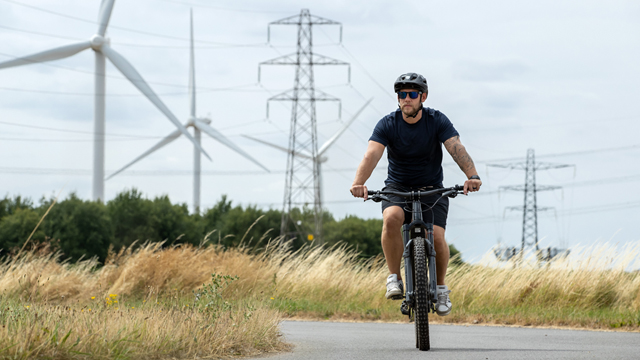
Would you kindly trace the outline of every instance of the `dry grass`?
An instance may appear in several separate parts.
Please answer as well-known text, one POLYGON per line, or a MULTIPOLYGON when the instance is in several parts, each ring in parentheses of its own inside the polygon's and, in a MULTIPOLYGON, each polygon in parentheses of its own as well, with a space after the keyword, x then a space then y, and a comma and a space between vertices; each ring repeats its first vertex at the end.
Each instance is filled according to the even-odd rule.
POLYGON ((71 358, 91 356, 101 358, 215 358, 278 351, 288 347, 280 339, 278 324, 281 319, 281 313, 256 297, 248 298, 239 295, 237 290, 247 286, 249 278, 231 282, 227 287, 223 281, 213 282, 211 274, 231 274, 245 276, 259 272, 247 251, 222 251, 219 247, 195 248, 190 246, 162 249, 159 244, 149 244, 134 251, 130 250, 111 255, 106 266, 97 269, 95 261, 85 261, 73 264, 59 262, 54 254, 35 251, 25 253, 16 259, 7 259, 0 267, 0 290, 2 294, 0 313, 0 358, 29 358, 34 357, 71 358))
MULTIPOLYGON (((106 265, 98 268, 93 260, 72 264, 59 262, 55 255, 33 250, 0 265, 0 290, 2 294, 0 357, 24 358, 35 355, 56 358, 72 358, 91 354, 96 357, 113 358, 184 358, 233 356, 280 350, 285 347, 278 337, 277 325, 282 315, 303 318, 402 321, 398 302, 385 301, 383 294, 387 270, 382 257, 362 262, 354 252, 342 247, 327 249, 315 247, 289 252, 286 243, 274 240, 258 253, 246 247, 225 250, 217 246, 161 248, 161 244, 151 244, 110 255, 106 265), (212 274, 238 276, 225 287, 221 278, 212 282, 212 274)), ((447 318, 431 317, 434 321, 537 325, 558 325, 600 328, 640 329, 640 273, 627 271, 638 266, 640 245, 619 250, 610 245, 574 251, 570 257, 541 266, 531 261, 499 263, 489 261, 450 269, 447 282, 452 289, 453 313, 447 318)))
POLYGON ((158 306, 121 306, 117 309, 98 305, 93 307, 61 306, 46 304, 24 305, 4 302, 3 307, 3 326, 0 330, 0 357, 13 359, 40 358, 107 358, 111 359, 172 358, 218 358, 223 356, 256 354, 261 352, 279 350, 284 347, 278 343, 277 319, 272 311, 265 309, 255 310, 249 316, 245 309, 237 308, 229 311, 219 318, 214 318, 209 314, 184 307, 166 308, 158 306))
POLYGON ((506 323, 530 325, 561 325, 594 328, 615 328, 640 329, 640 274, 637 269, 640 265, 640 243, 628 244, 620 248, 606 243, 584 248, 574 248, 570 256, 540 265, 532 254, 523 260, 500 263, 487 254, 480 265, 459 267, 450 271, 447 280, 455 291, 451 296, 458 309, 452 316, 451 321, 460 321, 506 323))

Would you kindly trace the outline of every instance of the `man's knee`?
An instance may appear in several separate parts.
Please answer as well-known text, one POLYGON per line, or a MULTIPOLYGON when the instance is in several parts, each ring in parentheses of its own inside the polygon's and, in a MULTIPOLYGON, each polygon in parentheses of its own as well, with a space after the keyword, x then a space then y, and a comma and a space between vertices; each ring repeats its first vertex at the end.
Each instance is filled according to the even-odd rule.
POLYGON ((445 238, 445 229, 439 226, 435 225, 434 226, 434 241, 436 246, 442 245, 447 246, 447 244, 445 238))
POLYGON ((399 231, 401 227, 404 222, 404 213, 403 209, 397 206, 390 206, 383 211, 383 231, 399 231))

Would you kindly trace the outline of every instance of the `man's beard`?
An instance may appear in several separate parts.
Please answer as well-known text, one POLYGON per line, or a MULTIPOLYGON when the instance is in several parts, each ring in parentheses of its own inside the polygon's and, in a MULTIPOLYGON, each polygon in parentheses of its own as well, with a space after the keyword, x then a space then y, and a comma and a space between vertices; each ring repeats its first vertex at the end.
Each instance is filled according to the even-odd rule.
MULTIPOLYGON (((415 118, 420 110, 422 109, 422 106, 418 106, 418 108, 414 110, 416 111, 409 112, 405 111, 406 107, 402 107, 401 109, 404 115, 411 118, 415 118)), ((409 106, 409 107, 413 109, 413 107, 409 106)))

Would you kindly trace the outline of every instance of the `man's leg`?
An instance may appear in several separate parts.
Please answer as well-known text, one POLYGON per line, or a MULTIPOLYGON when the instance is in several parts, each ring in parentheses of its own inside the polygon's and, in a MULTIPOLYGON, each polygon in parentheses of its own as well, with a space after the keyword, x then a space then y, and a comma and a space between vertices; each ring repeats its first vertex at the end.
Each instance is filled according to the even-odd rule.
POLYGON ((445 239, 445 229, 439 226, 434 225, 434 245, 436 253, 436 265, 437 281, 437 285, 446 285, 445 280, 450 254, 448 245, 445 239))
POLYGON ((402 208, 398 206, 388 206, 383 212, 383 226, 381 240, 383 250, 388 267, 391 274, 397 274, 398 280, 402 278, 400 271, 402 256, 404 248, 401 232, 401 228, 404 222, 404 212, 402 208))
POLYGON ((434 225, 434 245, 436 252, 437 291, 438 302, 436 304, 436 313, 440 316, 447 316, 451 311, 452 305, 449 296, 450 291, 446 285, 445 279, 450 255, 448 245, 445 239, 445 229, 439 226, 434 225))

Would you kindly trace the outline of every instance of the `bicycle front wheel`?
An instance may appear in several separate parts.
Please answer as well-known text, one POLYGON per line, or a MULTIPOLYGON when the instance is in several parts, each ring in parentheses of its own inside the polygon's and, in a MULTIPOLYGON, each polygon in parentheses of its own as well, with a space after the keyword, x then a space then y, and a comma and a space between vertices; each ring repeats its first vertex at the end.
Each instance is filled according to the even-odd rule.
POLYGON ((428 285, 427 266, 425 240, 422 238, 417 238, 413 240, 414 249, 413 253, 414 267, 414 279, 415 283, 414 290, 414 307, 416 342, 419 350, 425 351, 430 349, 429 329, 428 318, 429 309, 428 292, 428 285))

